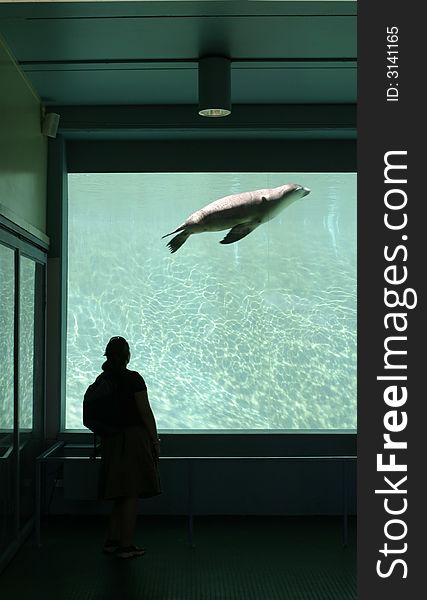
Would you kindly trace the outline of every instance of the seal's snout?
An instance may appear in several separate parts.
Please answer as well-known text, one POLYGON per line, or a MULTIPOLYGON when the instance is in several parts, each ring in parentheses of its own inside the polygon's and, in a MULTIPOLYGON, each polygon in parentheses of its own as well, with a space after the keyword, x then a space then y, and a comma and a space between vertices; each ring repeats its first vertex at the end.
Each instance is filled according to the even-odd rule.
POLYGON ((301 198, 302 198, 308 195, 311 191, 309 188, 301 185, 297 185, 296 183, 295 187, 295 191, 298 193, 298 197, 301 198))

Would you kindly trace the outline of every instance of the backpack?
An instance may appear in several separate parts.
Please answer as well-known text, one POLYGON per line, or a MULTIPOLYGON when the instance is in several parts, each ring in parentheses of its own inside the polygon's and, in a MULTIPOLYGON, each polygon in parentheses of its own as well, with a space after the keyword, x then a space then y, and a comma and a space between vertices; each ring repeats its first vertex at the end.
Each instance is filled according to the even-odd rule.
POLYGON ((85 393, 83 403, 83 424, 96 435, 107 435, 123 431, 125 426, 123 423, 123 408, 120 393, 117 382, 106 374, 103 373, 97 377, 94 383, 89 386, 85 393))

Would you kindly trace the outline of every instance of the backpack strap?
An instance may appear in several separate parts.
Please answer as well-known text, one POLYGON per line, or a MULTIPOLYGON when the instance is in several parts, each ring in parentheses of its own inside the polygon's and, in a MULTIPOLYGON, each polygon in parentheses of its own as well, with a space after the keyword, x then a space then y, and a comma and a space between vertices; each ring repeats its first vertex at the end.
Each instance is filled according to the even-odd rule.
POLYGON ((96 460, 97 450, 97 436, 95 432, 93 435, 93 457, 92 455, 93 460, 96 460))

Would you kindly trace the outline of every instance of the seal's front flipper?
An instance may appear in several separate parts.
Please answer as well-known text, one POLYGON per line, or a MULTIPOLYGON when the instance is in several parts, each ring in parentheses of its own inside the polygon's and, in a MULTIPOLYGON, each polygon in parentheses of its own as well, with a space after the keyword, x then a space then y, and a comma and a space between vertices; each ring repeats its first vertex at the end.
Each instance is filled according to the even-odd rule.
POLYGON ((246 236, 254 230, 260 223, 245 223, 243 224, 239 224, 233 227, 224 238, 219 242, 222 244, 228 244, 233 243, 241 239, 246 236))
POLYGON ((171 253, 173 253, 177 251, 184 243, 191 234, 185 231, 171 239, 167 245, 170 249, 171 253))

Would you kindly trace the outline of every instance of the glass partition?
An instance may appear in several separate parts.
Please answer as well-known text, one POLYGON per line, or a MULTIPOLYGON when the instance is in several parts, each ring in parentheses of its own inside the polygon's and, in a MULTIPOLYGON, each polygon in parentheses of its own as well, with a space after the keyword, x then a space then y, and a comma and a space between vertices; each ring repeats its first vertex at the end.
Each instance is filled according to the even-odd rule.
POLYGON ((35 460, 43 448, 44 425, 44 412, 45 300, 45 275, 46 255, 41 250, 7 229, 0 227, 0 569, 7 561, 10 550, 20 539, 21 535, 30 530, 35 510, 35 460))
POLYGON ((0 380, 0 555, 5 551, 9 544, 13 540, 15 532, 15 506, 14 497, 13 448, 14 402, 14 340, 15 286, 15 265, 14 251, 5 245, 0 244, 0 380))
POLYGON ((21 526, 25 525, 34 513, 34 459, 40 444, 37 435, 33 435, 35 406, 37 386, 36 381, 37 375, 35 367, 36 323, 41 318, 40 308, 36 306, 36 267, 42 268, 33 260, 21 255, 20 266, 20 297, 19 372, 19 407, 20 443, 20 520, 21 526))

